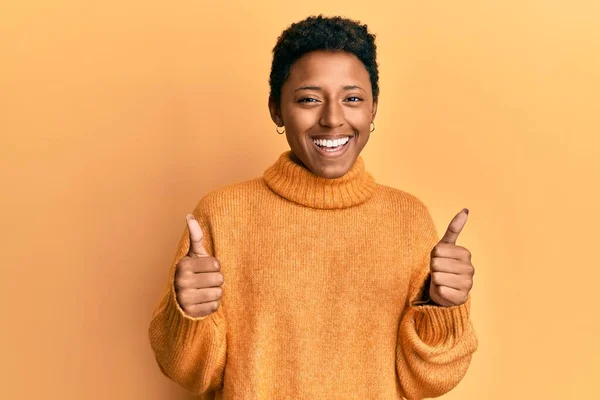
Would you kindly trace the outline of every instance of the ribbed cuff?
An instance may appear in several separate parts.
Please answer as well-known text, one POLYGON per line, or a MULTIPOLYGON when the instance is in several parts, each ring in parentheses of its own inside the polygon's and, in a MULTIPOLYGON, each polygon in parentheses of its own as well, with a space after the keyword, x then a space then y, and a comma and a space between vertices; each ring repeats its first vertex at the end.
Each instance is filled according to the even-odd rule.
POLYGON ((219 332, 225 334, 225 327, 221 305, 217 311, 205 316, 199 317, 188 316, 177 302, 173 276, 170 283, 169 292, 165 294, 162 305, 155 313, 150 328, 150 333, 151 337, 162 337, 169 331, 168 337, 177 344, 176 348, 183 348, 191 343, 194 338, 198 336, 199 330, 204 329, 209 324, 213 323, 219 332))
POLYGON ((418 335, 424 343, 433 346, 454 342, 460 338, 468 327, 470 310, 470 300, 460 306, 446 307, 435 305, 415 305, 411 307, 415 320, 415 327, 418 335))
POLYGON ((167 290, 160 307, 156 309, 150 324, 149 335, 150 343, 162 372, 167 376, 191 392, 197 394, 206 392, 211 385, 222 376, 226 355, 226 328, 221 307, 216 311, 204 317, 195 318, 187 316, 178 305, 173 290, 167 290))

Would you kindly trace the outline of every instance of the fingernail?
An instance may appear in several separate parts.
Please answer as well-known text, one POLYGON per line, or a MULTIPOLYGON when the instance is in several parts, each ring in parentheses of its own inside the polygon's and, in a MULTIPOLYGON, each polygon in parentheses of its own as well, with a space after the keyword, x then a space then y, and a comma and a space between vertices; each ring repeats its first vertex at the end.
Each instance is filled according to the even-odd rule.
POLYGON ((468 208, 464 208, 463 210, 468 216, 469 212, 468 208))
POLYGON ((188 214, 186 217, 186 219, 193 219, 191 220, 195 219, 195 218, 193 214, 188 214))

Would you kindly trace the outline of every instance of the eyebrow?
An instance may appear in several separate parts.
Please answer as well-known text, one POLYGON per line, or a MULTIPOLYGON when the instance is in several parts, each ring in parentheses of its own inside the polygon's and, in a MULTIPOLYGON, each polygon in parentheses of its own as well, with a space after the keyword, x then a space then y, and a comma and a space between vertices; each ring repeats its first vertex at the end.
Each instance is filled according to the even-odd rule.
MULTIPOLYGON (((295 89, 295 91, 306 90, 318 90, 316 91, 322 90, 322 87, 318 86, 305 86, 295 89)), ((345 90, 349 90, 358 89, 363 90, 360 86, 356 85, 346 85, 342 88, 345 90)))

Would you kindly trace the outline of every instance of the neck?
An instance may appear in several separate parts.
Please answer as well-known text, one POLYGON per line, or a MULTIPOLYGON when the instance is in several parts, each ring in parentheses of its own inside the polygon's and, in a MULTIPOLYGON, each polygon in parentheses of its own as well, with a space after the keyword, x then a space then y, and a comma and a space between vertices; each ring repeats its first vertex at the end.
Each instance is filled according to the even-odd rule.
POLYGON ((372 195, 376 186, 374 179, 365 169, 364 160, 359 156, 348 172, 339 178, 329 179, 318 176, 311 171, 290 151, 285 151, 274 164, 265 171, 263 177, 268 187, 281 197, 298 204, 316 209, 338 209, 350 207, 360 204, 368 200, 372 195))

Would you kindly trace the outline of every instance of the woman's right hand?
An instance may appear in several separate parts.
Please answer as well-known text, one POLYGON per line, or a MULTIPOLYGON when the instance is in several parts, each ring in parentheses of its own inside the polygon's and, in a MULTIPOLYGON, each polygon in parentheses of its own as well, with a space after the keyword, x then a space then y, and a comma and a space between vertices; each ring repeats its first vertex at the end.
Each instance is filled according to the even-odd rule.
POLYGON ((216 311, 220 305, 220 301, 222 294, 223 275, 220 271, 220 264, 216 258, 208 255, 203 245, 203 234, 200 226, 192 214, 187 214, 186 219, 190 234, 190 248, 188 255, 184 257, 177 263, 175 277, 175 289, 177 302, 186 314, 192 317, 201 317, 206 316, 216 311))

